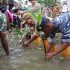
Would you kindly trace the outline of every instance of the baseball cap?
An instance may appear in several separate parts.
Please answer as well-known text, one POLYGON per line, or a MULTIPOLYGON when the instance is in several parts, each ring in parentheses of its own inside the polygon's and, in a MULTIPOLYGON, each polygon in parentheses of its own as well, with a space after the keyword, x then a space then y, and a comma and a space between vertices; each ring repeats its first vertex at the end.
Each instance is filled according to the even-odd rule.
POLYGON ((41 22, 41 24, 36 27, 37 31, 42 31, 42 29, 46 24, 50 23, 50 19, 47 17, 42 17, 41 22))
POLYGON ((47 18, 45 17, 42 17, 42 20, 40 26, 43 27, 51 21, 47 18))

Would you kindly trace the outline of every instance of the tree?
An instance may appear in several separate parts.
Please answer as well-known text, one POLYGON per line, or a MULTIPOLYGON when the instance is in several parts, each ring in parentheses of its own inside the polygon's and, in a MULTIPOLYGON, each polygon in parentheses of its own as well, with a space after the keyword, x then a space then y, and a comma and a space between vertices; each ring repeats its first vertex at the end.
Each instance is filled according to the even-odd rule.
POLYGON ((44 2, 46 6, 54 5, 56 2, 56 0, 43 0, 43 2, 44 2))

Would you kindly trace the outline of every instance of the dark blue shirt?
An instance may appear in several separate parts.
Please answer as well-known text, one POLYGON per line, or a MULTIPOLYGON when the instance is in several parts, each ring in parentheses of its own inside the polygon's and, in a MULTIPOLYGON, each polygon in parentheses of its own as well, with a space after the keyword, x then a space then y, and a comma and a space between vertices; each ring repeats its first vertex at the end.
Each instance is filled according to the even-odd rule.
POLYGON ((61 32, 62 33, 62 37, 61 38, 63 42, 70 42, 70 13, 65 13, 57 17, 52 20, 52 24, 53 24, 55 28, 52 32, 50 36, 51 38, 55 38, 54 37, 56 30, 61 32))

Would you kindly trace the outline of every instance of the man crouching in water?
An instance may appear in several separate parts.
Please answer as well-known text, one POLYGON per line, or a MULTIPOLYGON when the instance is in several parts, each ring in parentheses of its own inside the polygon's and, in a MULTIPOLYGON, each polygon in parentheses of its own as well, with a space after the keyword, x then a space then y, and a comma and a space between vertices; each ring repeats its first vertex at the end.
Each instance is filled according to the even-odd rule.
MULTIPOLYGON (((30 39, 31 39, 32 35, 34 34, 36 29, 35 26, 36 25, 34 21, 31 16, 26 15, 22 18, 23 22, 23 23, 21 27, 23 31, 24 32, 25 32, 22 37, 23 38, 19 41, 20 45, 22 42, 22 48, 23 46, 25 49, 26 46, 24 43, 26 41, 30 39), (24 19, 24 20, 23 21, 23 19, 24 19), (24 45, 25 45, 25 46, 24 46, 24 45)), ((27 46, 27 47, 28 47, 29 46, 27 46)))
POLYGON ((7 9, 0 7, 0 37, 2 45, 2 46, 4 49, 6 53, 6 55, 9 55, 9 52, 8 43, 6 39, 6 31, 5 33, 7 25, 7 20, 5 14, 5 10, 7 9))
MULTIPOLYGON (((41 30, 45 33, 47 38, 49 37, 49 45, 47 49, 46 55, 45 55, 47 59, 52 58, 60 53, 69 46, 70 46, 70 13, 65 13, 53 19, 52 20, 51 22, 48 18, 44 17, 42 19, 41 23, 40 27, 41 25, 41 30), (56 33, 59 32, 62 34, 61 39, 61 44, 59 48, 53 53, 49 54, 53 44, 55 43, 55 39, 54 41, 55 37, 54 39, 56 33)), ((24 43, 26 45, 30 44, 30 43, 36 39, 37 37, 35 34, 31 39, 24 43)))

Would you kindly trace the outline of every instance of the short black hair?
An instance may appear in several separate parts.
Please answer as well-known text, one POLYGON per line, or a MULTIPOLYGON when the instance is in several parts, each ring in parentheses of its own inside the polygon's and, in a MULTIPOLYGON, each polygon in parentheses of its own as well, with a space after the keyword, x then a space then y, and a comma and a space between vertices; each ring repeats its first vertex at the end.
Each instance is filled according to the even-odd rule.
POLYGON ((28 1, 33 1, 31 0, 30 0, 28 1))
POLYGON ((1 12, 4 13, 5 13, 6 9, 6 7, 1 5, 0 8, 1 12))
POLYGON ((15 9, 11 11, 15 12, 13 13, 17 13, 19 9, 15 9))
POLYGON ((43 27, 47 24, 51 22, 50 19, 46 18, 47 17, 42 17, 42 20, 40 26, 43 27))

